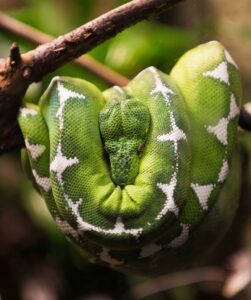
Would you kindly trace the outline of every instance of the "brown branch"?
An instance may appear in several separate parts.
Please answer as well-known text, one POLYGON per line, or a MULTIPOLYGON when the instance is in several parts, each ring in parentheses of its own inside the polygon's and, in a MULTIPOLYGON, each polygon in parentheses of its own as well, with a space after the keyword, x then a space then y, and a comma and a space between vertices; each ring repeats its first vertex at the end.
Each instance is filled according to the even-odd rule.
POLYGON ((251 131, 251 112, 250 105, 248 110, 248 105, 246 108, 246 105, 243 107, 242 108, 240 114, 239 124, 241 128, 246 130, 251 131))
POLYGON ((19 48, 16 43, 13 43, 10 49, 10 65, 14 66, 15 65, 19 64, 21 60, 21 57, 19 48))
MULTIPOLYGON (((36 45, 39 45, 50 42, 55 38, 38 30, 11 17, 7 15, 0 11, 0 29, 13 34, 26 40, 36 45)), ((86 55, 79 58, 74 61, 74 63, 96 75, 100 78, 107 82, 108 84, 115 85, 123 86, 127 84, 129 80, 125 77, 107 67, 90 56, 90 55, 86 54, 86 55)))
POLYGON ((65 35, 59 37, 51 42, 44 44, 33 50, 21 55, 21 61, 14 65, 11 64, 11 57, 4 60, 0 60, 0 153, 8 151, 19 147, 23 145, 23 141, 16 122, 16 117, 21 100, 25 93, 29 85, 33 82, 39 81, 42 77, 55 70, 64 64, 74 59, 87 52, 106 40, 114 36, 119 32, 132 25, 155 14, 159 13, 182 0, 133 0, 128 3, 108 12, 65 35))

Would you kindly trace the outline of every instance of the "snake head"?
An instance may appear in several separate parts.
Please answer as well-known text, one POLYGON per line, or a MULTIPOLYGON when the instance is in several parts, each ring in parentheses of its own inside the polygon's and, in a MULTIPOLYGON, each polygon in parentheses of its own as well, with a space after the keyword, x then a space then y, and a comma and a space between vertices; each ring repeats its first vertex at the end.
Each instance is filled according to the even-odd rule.
POLYGON ((138 173, 139 167, 139 159, 143 152, 143 151, 150 125, 150 114, 148 108, 140 102, 130 98, 128 99, 115 99, 108 103, 103 111, 100 112, 99 117, 99 122, 100 130, 104 143, 106 152, 108 153, 110 162, 111 177, 115 184, 123 186, 133 183, 138 173))

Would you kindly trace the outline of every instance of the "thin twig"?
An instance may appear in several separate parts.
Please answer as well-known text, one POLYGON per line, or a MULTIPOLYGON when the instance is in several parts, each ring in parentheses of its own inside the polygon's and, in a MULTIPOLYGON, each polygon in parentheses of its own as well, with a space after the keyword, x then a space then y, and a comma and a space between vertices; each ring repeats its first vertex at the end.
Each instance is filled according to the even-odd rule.
MULTIPOLYGON (((0 29, 13 34, 26 40, 36 45, 39 45, 50 42, 55 38, 53 36, 46 34, 30 26, 7 15, 0 11, 0 29)), ((75 60, 74 63, 80 66, 94 74, 105 81, 109 84, 121 86, 125 86, 129 80, 125 77, 109 68, 103 64, 94 59, 89 55, 87 54, 75 60)))
POLYGON ((136 299, 142 299, 155 294, 175 288, 182 286, 198 283, 209 281, 217 282, 220 283, 224 283, 227 277, 227 273, 223 270, 217 267, 204 267, 206 268, 201 268, 184 271, 179 272, 158 277, 154 279, 137 285, 133 287, 130 291, 130 295, 136 299))

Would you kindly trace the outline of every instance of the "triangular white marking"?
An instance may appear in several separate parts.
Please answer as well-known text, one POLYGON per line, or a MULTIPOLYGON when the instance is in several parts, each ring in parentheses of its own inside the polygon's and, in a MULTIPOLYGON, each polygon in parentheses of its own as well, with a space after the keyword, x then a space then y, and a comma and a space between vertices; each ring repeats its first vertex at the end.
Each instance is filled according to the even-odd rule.
POLYGON ((157 141, 176 141, 176 142, 180 140, 186 140, 186 136, 183 130, 182 130, 175 124, 173 125, 172 123, 172 129, 169 133, 157 136, 157 141))
POLYGON ((32 172, 37 184, 41 187, 42 187, 45 192, 48 192, 51 188, 51 181, 49 177, 43 177, 39 176, 35 169, 33 169, 32 172))
POLYGON ((42 155, 46 148, 45 145, 37 144, 33 144, 29 143, 28 139, 25 139, 25 143, 26 147, 30 153, 33 160, 35 160, 42 155))
MULTIPOLYGON (((170 116, 171 130, 169 133, 162 135, 157 136, 157 141, 163 142, 167 141, 171 141, 174 142, 174 150, 176 158, 178 157, 178 141, 182 140, 186 140, 186 135, 183 130, 180 129, 176 124, 173 112, 170 112, 170 116)), ((176 169, 177 171, 177 166, 176 169)))
POLYGON ((170 132, 166 134, 160 135, 157 137, 157 141, 178 141, 184 139, 182 140, 186 140, 186 136, 184 132, 180 129, 177 127, 171 131, 170 132))
POLYGON ((234 118, 239 115, 240 111, 240 110, 236 102, 236 98, 235 98, 234 94, 231 94, 230 110, 229 116, 228 117, 230 120, 234 118))
POLYGON ((232 57, 226 49, 225 48, 224 54, 225 52, 225 57, 228 63, 232 64, 234 66, 238 69, 238 67, 236 63, 233 59, 232 57))
POLYGON ((223 183, 225 180, 227 176, 229 171, 229 167, 228 162, 224 160, 220 171, 219 174, 218 178, 218 182, 219 182, 223 183))
POLYGON ((214 126, 208 126, 206 127, 208 132, 214 134, 221 143, 226 146, 228 142, 227 139, 227 132, 229 120, 226 118, 221 118, 218 123, 214 126))
POLYGON ((122 223, 122 219, 121 217, 117 217, 115 225, 113 230, 114 230, 115 233, 120 234, 124 232, 125 231, 125 227, 123 221, 122 223))
POLYGON ((85 99, 86 98, 85 96, 74 91, 68 89, 64 87, 62 83, 58 82, 57 88, 58 90, 59 97, 60 103, 56 116, 59 120, 59 129, 62 130, 64 126, 63 123, 63 110, 67 100, 68 100, 71 98, 85 99))
POLYGON ((217 79, 229 85, 229 75, 227 67, 227 62, 224 61, 220 63, 214 70, 205 72, 203 74, 204 77, 209 77, 217 79))
POLYGON ((69 167, 78 163, 79 163, 79 161, 77 157, 72 158, 68 158, 62 154, 61 143, 60 141, 57 148, 56 154, 53 160, 50 165, 50 171, 54 171, 61 186, 63 186, 63 182, 62 175, 65 170, 69 167))
POLYGON ((35 109, 27 108, 22 108, 21 107, 20 112, 22 116, 22 117, 33 116, 38 114, 38 113, 35 109))
POLYGON ((167 212, 172 212, 174 213, 176 217, 178 217, 179 211, 179 209, 175 203, 174 198, 174 191, 177 183, 176 174, 177 173, 174 173, 171 180, 168 184, 158 183, 157 184, 157 185, 162 191, 166 196, 166 201, 163 208, 162 209, 156 218, 156 220, 158 220, 162 218, 167 212))
POLYGON ((155 88, 151 91, 151 95, 159 93, 161 93, 164 98, 166 103, 169 103, 170 99, 169 95, 175 95, 175 92, 169 88, 162 82, 160 77, 158 73, 156 68, 152 67, 151 67, 149 68, 148 68, 152 73, 154 75, 155 83, 155 88))
POLYGON ((188 224, 183 224, 181 223, 182 230, 179 236, 175 238, 169 243, 167 247, 173 248, 177 248, 181 246, 188 240, 189 234, 190 225, 188 224))
POLYGON ((213 191, 214 186, 213 184, 205 185, 200 185, 197 183, 191 183, 191 188, 193 189, 197 196, 203 210, 207 210, 208 208, 208 201, 212 191, 213 191))
POLYGON ((74 215, 77 216, 79 215, 80 206, 82 205, 83 201, 83 200, 81 197, 78 201, 74 202, 71 200, 67 194, 64 194, 64 197, 68 204, 68 205, 71 209, 74 215))

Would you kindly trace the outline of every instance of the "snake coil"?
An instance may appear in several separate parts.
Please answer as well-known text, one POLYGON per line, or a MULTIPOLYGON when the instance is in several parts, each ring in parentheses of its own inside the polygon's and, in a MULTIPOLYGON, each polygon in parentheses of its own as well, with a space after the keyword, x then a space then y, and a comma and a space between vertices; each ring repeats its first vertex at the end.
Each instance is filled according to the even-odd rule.
POLYGON ((122 271, 136 273, 160 273, 186 264, 191 254, 196 255, 209 246, 220 234, 221 228, 225 228, 231 217, 226 217, 226 208, 231 206, 231 201, 220 200, 230 168, 236 137, 241 94, 241 87, 238 68, 226 49, 219 42, 211 42, 199 46, 185 53, 175 66, 169 76, 152 67, 147 68, 130 81, 127 87, 123 88, 116 86, 102 92, 92 84, 83 80, 64 77, 55 77, 37 105, 29 104, 21 108, 18 119, 24 137, 33 177, 54 219, 67 236, 88 253, 90 261, 105 264, 122 271))

